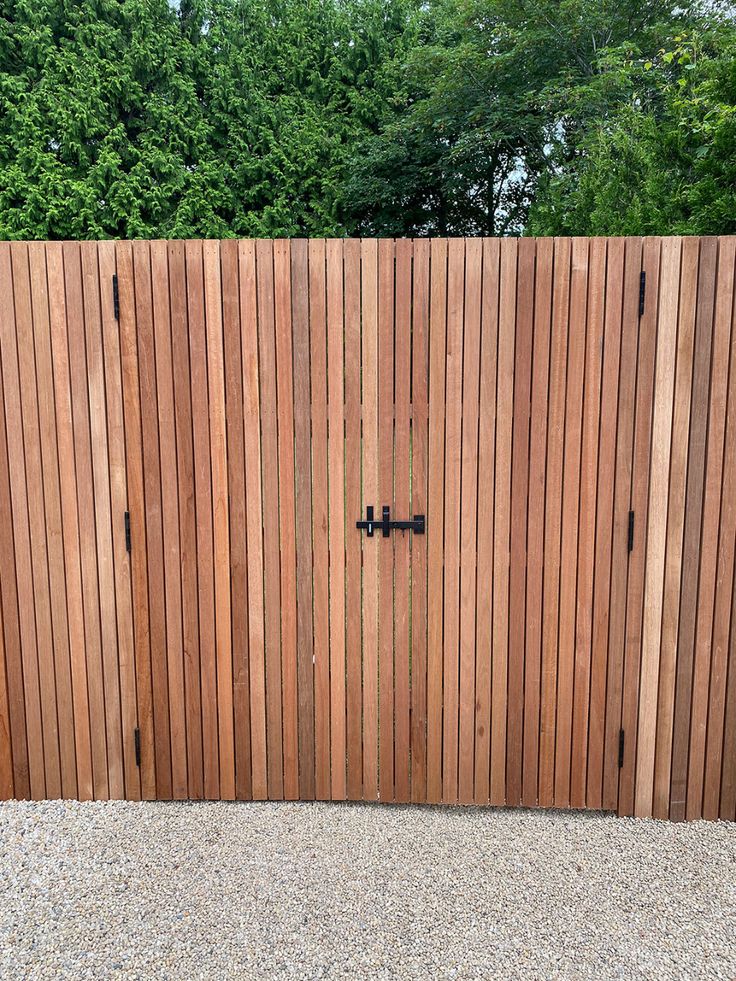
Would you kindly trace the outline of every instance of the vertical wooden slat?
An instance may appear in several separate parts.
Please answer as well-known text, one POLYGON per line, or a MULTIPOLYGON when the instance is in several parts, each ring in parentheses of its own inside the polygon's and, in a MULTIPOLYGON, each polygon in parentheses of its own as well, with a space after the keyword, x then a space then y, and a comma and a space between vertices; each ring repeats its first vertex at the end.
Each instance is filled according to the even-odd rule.
MULTIPOLYGON (((17 564, 9 465, 3 373, 4 341, 9 315, 7 311, 0 311, 0 417, 0 552, 8 558, 0 580, 0 603, 3 621, 3 656, 7 690, 13 776, 13 792, 19 800, 31 796, 29 773, 29 737, 26 732, 26 717, 23 666, 24 651, 21 642, 21 628, 18 601, 17 564)), ((9 247, 0 244, 0 280, 6 292, 9 285, 9 247)), ((91 764, 88 751, 86 756, 88 767, 85 779, 78 781, 79 793, 91 794, 91 764)), ((85 759, 83 748, 80 757, 82 767, 85 759)), ((80 725, 80 739, 85 729, 80 725)), ((42 762, 39 773, 43 779, 42 762)), ((86 699, 86 680, 83 692, 86 699)), ((89 740, 89 730, 87 726, 87 744, 89 740)), ((54 289, 50 287, 51 295, 55 295, 54 289)))
POLYGON ((624 734, 624 752, 619 774, 618 810, 620 814, 632 814, 634 809, 638 716, 639 709, 641 653, 649 497, 650 454, 652 430, 655 363, 656 358, 661 241, 657 238, 644 240, 642 270, 646 278, 645 310, 639 321, 636 404, 630 506, 636 518, 631 552, 629 556, 626 607, 624 669, 622 697, 621 728, 624 734))
POLYGON ((42 465, 33 341, 33 329, 27 244, 14 242, 11 246, 11 255, 22 427, 21 437, 24 454, 31 557, 33 609, 35 615, 43 733, 46 797, 56 798, 61 796, 61 776, 53 637, 48 572, 48 559, 44 510, 42 465))
POLYGON ((214 572, 211 454, 209 411, 207 336, 205 305, 205 285, 202 243, 187 241, 185 251, 187 279, 192 412, 193 446, 198 586, 199 636, 203 754, 203 790, 205 799, 217 799, 220 790, 216 673, 215 576, 214 572))
POLYGON ((2 605, 0 602, 0 800, 6 800, 14 797, 13 785, 13 768, 10 715, 5 667, 6 661, 3 626, 2 605))
POLYGON ((458 799, 464 803, 472 803, 474 796, 474 777, 476 642, 476 582, 478 483, 478 434, 481 334, 482 240, 474 239, 466 243, 462 409, 461 474, 461 498, 457 501, 461 512, 460 543, 460 620, 459 643, 459 738, 458 799))
POLYGON ((477 581, 475 711, 474 778, 474 798, 477 803, 487 803, 490 795, 491 703, 492 635, 494 532, 496 393, 498 342, 500 241, 484 239, 483 244, 483 281, 482 288, 478 456, 477 581))
POLYGON ((268 793, 264 616, 262 510, 260 431, 260 406, 256 268, 255 242, 242 240, 239 244, 239 259, 244 415, 244 440, 246 496, 248 596, 249 609, 248 624, 252 779, 252 794, 254 799, 267 799, 268 793))
POLYGON ((283 699, 284 797, 297 800, 299 791, 297 661, 296 558, 294 447, 294 421, 291 296, 290 243, 280 239, 274 245, 275 314, 278 421, 279 507, 280 543, 282 677, 283 699))
POLYGON ((522 803, 533 807, 538 801, 540 701, 543 600, 545 491, 549 369, 552 307, 553 238, 537 240, 532 359, 531 401, 530 406, 529 477, 527 552, 526 648, 524 679, 524 715, 522 803))
POLYGON ((315 793, 314 691, 312 596, 312 514, 311 491, 311 420, 308 247, 306 240, 292 240, 291 245, 291 276, 293 344, 294 431, 295 439, 296 553, 298 699, 299 750, 299 795, 301 799, 313 799, 315 793))
POLYGON ((233 678, 230 581, 228 472, 227 464, 225 379, 222 310, 222 290, 219 242, 207 242, 204 246, 204 271, 210 435, 212 490, 215 608, 217 726, 219 747, 219 795, 221 799, 235 799, 235 765, 233 703, 233 678))
POLYGON ((443 713, 443 801, 456 802, 458 795, 459 652, 460 608, 460 516, 461 492, 462 414, 464 283, 465 241, 455 238, 450 240, 448 250, 447 325, 445 423, 445 536, 444 549, 445 575, 444 580, 443 713))
POLYGON ((54 658, 56 696, 58 719, 62 795, 67 798, 77 797, 76 757, 74 735, 74 725, 63 543, 63 537, 51 346, 47 276, 44 244, 31 242, 28 247, 38 410, 48 563, 54 658))
POLYGON ((313 548, 313 607, 315 698, 315 756, 316 778, 315 794, 318 799, 329 799, 331 790, 330 763, 330 685, 328 543, 328 480, 327 393, 326 272, 326 252, 324 240, 312 240, 309 244, 310 365, 311 369, 312 427, 312 526, 313 548))
POLYGON ((637 816, 652 815, 655 746, 666 536, 667 527, 668 481, 671 451, 679 285, 682 245, 681 239, 673 238, 663 240, 662 253, 661 294, 658 324, 657 353, 655 372, 650 489, 650 508, 648 528, 642 642, 640 707, 638 728, 635 809, 637 816))
POLYGON ((504 804, 506 795, 506 768, 508 691, 510 547, 513 413, 507 408, 513 404, 515 352, 516 302, 518 243, 513 238, 501 242, 497 399, 494 548, 493 573, 493 634, 490 797, 493 804, 504 804))
POLYGON ((343 257, 341 240, 329 239, 326 244, 327 278, 327 376, 328 398, 328 473, 329 603, 330 724, 331 742, 331 798, 339 800, 345 799, 346 733, 345 687, 345 568, 344 369, 343 257))
MULTIPOLYGON (((606 688, 609 651, 608 641, 610 621, 609 608, 611 593, 614 492, 616 483, 617 415, 618 405, 625 247, 625 238, 617 238, 608 240, 605 292, 605 318, 602 342, 602 366, 598 462, 594 573, 594 588, 592 606, 589 724, 587 752, 587 779, 586 802, 589 807, 601 809, 603 797, 604 747, 606 716, 606 688)), ((619 563, 614 571, 616 577, 625 579, 625 564, 619 563)))
POLYGON ((238 270, 238 243, 231 239, 220 243, 223 310, 223 343, 224 349, 228 479, 229 545, 230 567, 233 706, 235 786, 235 797, 241 801, 252 797, 251 771, 249 673, 248 650, 248 598, 247 579, 245 473, 239 277, 238 270))
POLYGON ((132 602, 134 619, 134 642, 140 751, 141 793, 144 800, 156 797, 156 782, 148 599, 148 583, 142 443, 133 252, 131 243, 117 243, 116 250, 119 302, 119 321, 128 495, 128 508, 130 517, 132 602))
POLYGON ((584 394, 580 474, 580 493, 578 543, 578 568, 572 726, 572 753, 570 777, 570 805, 579 808, 585 806, 586 790, 591 661, 594 558, 595 554, 598 457, 599 453, 602 361, 605 303, 606 239, 596 238, 590 241, 587 328, 585 359, 584 394))
POLYGON ((136 760, 135 731, 138 726, 133 617, 130 563, 125 540, 125 513, 128 509, 120 341, 112 288, 113 277, 116 273, 115 245, 111 242, 99 242, 98 249, 106 403, 113 557, 114 561, 115 603, 117 630, 117 657, 119 678, 125 791, 126 799, 139 800, 141 796, 140 773, 136 760))
MULTIPOLYGON (((428 448, 429 308, 430 244, 427 240, 414 239, 412 322, 412 427, 411 464, 411 514, 427 514, 428 448)), ((420 538, 412 535, 411 548, 411 791, 411 801, 426 801, 427 785, 427 562, 426 537, 420 538)))
POLYGON ((445 425, 447 291, 447 266, 448 244, 446 238, 430 242, 430 319, 429 388, 429 472, 427 530, 428 582, 427 691, 427 798, 429 802, 439 802, 442 797, 442 708, 443 686, 442 674, 443 646, 443 588, 445 425))
MULTIPOLYGON (((361 359, 362 363, 363 449, 362 463, 363 481, 363 516, 367 506, 373 506, 375 517, 380 518, 380 504, 378 492, 378 249, 376 240, 362 240, 361 245, 361 300, 362 326, 361 359)), ((374 801, 378 796, 378 612, 379 541, 362 537, 363 578, 363 798, 374 801)))
POLYGON ((360 241, 348 240, 344 243, 345 375, 345 489, 346 569, 346 679, 347 797, 356 800, 361 798, 363 783, 363 762, 361 746, 362 723, 361 592, 361 535, 354 523, 362 517, 361 484, 361 344, 360 241))
POLYGON ((283 723, 280 627, 280 567, 278 513, 278 460, 273 248, 273 242, 258 239, 256 246, 258 316, 258 337, 261 423, 261 466, 263 501, 263 559, 266 685, 266 704, 269 799, 283 798, 283 723))
MULTIPOLYGON (((689 433, 688 466, 682 553, 682 584, 689 584, 681 590, 679 612, 672 758, 670 818, 681 821, 685 816, 697 599, 697 581, 700 558, 704 484, 706 468, 706 447, 709 413, 709 395, 712 390, 715 405, 722 404, 726 396, 729 334, 729 325, 726 319, 726 330, 714 328, 713 318, 718 242, 715 238, 701 239, 698 283, 689 433), (711 352, 713 354, 711 382, 711 352)), ((718 276, 729 275, 726 265, 719 264, 718 276)))
POLYGON ((197 532, 195 506, 194 458, 189 349, 189 326, 185 246, 180 240, 168 243, 168 262, 171 320, 171 348, 173 371, 177 453, 182 633, 186 706, 187 778, 188 796, 196 799, 203 798, 204 789, 198 598, 197 567, 197 532))
POLYGON ((117 799, 124 797, 124 783, 122 749, 122 731, 117 648, 117 626, 114 579, 109 474, 109 460, 106 423, 106 402, 102 343, 99 267, 96 244, 86 242, 81 245, 88 386, 94 493, 94 509, 97 551, 97 565, 107 740, 109 796, 117 799))
POLYGON ((158 799, 169 799, 172 795, 171 752, 169 711, 167 649, 165 606, 164 567, 160 453, 157 408, 158 400, 155 371, 155 343, 153 329, 153 300, 149 242, 133 242, 133 250, 141 414, 149 597, 148 602, 150 634, 157 786, 156 791, 158 799))
POLYGON ((602 596, 609 609, 608 653, 602 806, 610 810, 617 808, 619 792, 619 741, 621 728, 628 576, 629 568, 628 533, 634 439, 634 426, 637 377, 637 355, 639 336, 639 289, 642 266, 642 239, 626 238, 625 249, 620 365, 618 387, 618 414, 616 432, 616 467, 614 491, 610 597, 602 596))
MULTIPOLYGON (((728 403, 720 409, 726 418, 720 525, 712 638, 709 695, 704 764, 702 816, 708 820, 718 819, 722 776, 722 762, 727 768, 736 766, 736 761, 724 752, 724 717, 727 689, 730 633, 736 629, 736 623, 732 623, 731 612, 734 593, 734 554, 736 530, 736 344, 733 340, 735 317, 732 321, 732 330, 728 403)), ((731 240, 727 243, 721 243, 719 261, 732 271, 734 260, 731 240)), ((718 316, 733 298, 732 285, 725 297, 718 289, 717 305, 718 316)))
POLYGON ((550 357, 546 500, 545 519, 545 560, 543 582, 542 672, 540 702, 539 805, 550 806, 554 802, 557 672, 560 588, 560 571, 565 403, 571 259, 571 241, 557 238, 554 247, 554 276, 552 326, 550 357))
POLYGON ((186 798, 188 789, 181 594, 181 560, 179 534, 179 511, 174 396, 172 369, 172 326, 170 308, 170 292, 167 247, 165 242, 155 241, 150 243, 156 390, 157 396, 157 418, 160 452, 163 562, 166 636, 166 668, 169 696, 172 784, 172 796, 177 799, 186 798))
POLYGON ((679 290, 680 294, 672 427, 668 510, 662 608, 662 624, 659 656, 660 666, 656 730, 653 811, 655 817, 666 818, 669 812, 678 615, 681 576, 682 544, 686 483, 690 399, 693 365, 693 349, 698 267, 698 240, 693 237, 683 240, 679 290))
POLYGON ((570 304, 564 447, 559 618, 559 652, 557 664, 557 706, 555 760, 555 805, 565 807, 570 804, 570 781, 576 616, 576 596, 581 448, 585 353, 586 347, 587 295, 589 268, 589 241, 577 237, 572 243, 572 264, 570 288, 570 304))
MULTIPOLYGON (((686 816, 689 821, 702 816, 709 683, 711 664, 714 608, 718 559, 718 537, 721 512, 721 494, 724 475, 724 440, 726 417, 726 399, 715 400, 723 391, 721 379, 716 376, 724 370, 716 365, 716 357, 722 349, 724 359, 728 358, 728 347, 719 338, 732 333, 730 310, 719 303, 713 325, 714 351, 709 412, 707 455, 704 495, 695 638, 686 805, 686 816)), ((710 275, 706 281, 701 277, 699 285, 707 294, 707 313, 712 309, 713 279, 710 275)))
MULTIPOLYGON (((394 348, 395 410, 394 430, 395 434, 394 489, 392 504, 392 519, 408 520, 411 505, 410 486, 410 428, 411 360, 412 241, 407 239, 397 239, 396 244, 394 348)), ((394 648, 395 696, 395 800, 401 802, 410 800, 410 691, 409 620, 410 533, 397 532, 392 534, 394 558, 394 648)))
POLYGON ((719 818, 723 820, 736 821, 736 627, 736 588, 732 596, 731 623, 731 634, 729 646, 729 663, 724 726, 723 762, 721 778, 719 818))
MULTIPOLYGON (((109 796, 105 710, 97 560, 95 534, 93 461, 91 444, 86 349, 84 333, 84 305, 80 249, 77 243, 65 243, 63 247, 68 334, 68 342, 77 480, 77 488, 86 657, 93 767, 94 796, 100 800, 109 796)), ((141 513, 136 520, 142 520, 141 513)))
POLYGON ((534 313, 535 243, 531 238, 519 241, 516 292, 516 312, 511 479, 509 602, 509 649, 507 730, 506 802, 514 807, 521 803, 524 714, 524 683, 526 620, 527 524, 533 323, 534 313))
MULTIPOLYGON (((376 516, 380 519, 382 506, 392 504, 394 485, 394 284, 395 276, 394 261, 395 247, 392 239, 379 240, 378 263, 378 483, 379 502, 376 516)), ((374 543, 379 549, 379 662, 378 666, 379 686, 379 796, 382 801, 392 801, 394 797, 394 652, 393 542, 390 538, 384 541, 379 534, 374 543)))

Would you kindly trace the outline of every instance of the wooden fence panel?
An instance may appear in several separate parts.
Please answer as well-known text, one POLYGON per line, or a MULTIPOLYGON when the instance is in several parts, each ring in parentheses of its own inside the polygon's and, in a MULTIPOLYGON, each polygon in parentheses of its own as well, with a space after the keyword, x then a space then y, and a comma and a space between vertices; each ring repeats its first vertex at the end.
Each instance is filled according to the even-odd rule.
POLYGON ((10 300, 0 311, 0 548, 9 558, 0 581, 0 797, 334 799, 588 807, 672 818, 736 818, 736 373, 735 238, 591 239, 20 243, 0 245, 0 289, 10 300))

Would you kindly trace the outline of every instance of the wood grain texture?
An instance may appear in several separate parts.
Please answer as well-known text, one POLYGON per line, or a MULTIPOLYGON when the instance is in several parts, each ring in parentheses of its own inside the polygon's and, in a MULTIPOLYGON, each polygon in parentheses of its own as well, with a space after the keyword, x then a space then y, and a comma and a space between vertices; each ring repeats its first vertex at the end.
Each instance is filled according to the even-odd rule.
POLYGON ((8 558, 0 582, 0 797, 336 799, 587 807, 662 818, 736 818, 736 505, 736 238, 644 238, 0 243, 0 288, 10 300, 0 311, 0 548, 8 558), (380 528, 384 505, 394 522, 425 514, 425 534, 380 528), (379 527, 371 534, 354 526, 370 506, 379 527))

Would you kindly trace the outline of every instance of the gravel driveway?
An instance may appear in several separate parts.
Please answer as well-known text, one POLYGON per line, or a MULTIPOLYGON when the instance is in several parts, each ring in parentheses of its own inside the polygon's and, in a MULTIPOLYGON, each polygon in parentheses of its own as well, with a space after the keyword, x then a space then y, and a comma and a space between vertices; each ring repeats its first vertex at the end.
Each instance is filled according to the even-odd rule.
POLYGON ((0 978, 497 978, 501 979, 736 978, 736 828, 727 824, 673 824, 619 819, 597 814, 324 804, 49 803, 0 804, 0 978))

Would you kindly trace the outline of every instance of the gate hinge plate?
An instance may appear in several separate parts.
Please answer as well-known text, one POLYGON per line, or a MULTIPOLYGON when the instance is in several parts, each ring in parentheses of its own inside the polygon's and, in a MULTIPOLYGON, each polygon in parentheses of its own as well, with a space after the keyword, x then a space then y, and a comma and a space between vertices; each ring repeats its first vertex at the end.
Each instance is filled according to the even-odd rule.
POLYGON ((131 535, 130 518, 130 514, 127 510, 124 515, 125 535, 126 552, 131 553, 131 535))
POLYGON ((620 729, 619 736, 618 759, 618 766, 620 770, 623 766, 624 762, 625 738, 625 733, 624 729, 620 729))
POLYGON ((120 317, 119 296, 118 279, 117 274, 113 274, 112 279, 113 301, 115 319, 119 321, 120 317))
POLYGON ((642 271, 640 274, 639 303, 639 317, 643 315, 645 307, 646 278, 646 272, 642 271))
POLYGON ((627 549, 629 553, 633 550, 634 544, 635 511, 629 511, 628 522, 627 549))
POLYGON ((134 731, 134 735, 135 755, 136 764, 139 768, 141 761, 140 744, 140 731, 137 727, 134 731))

